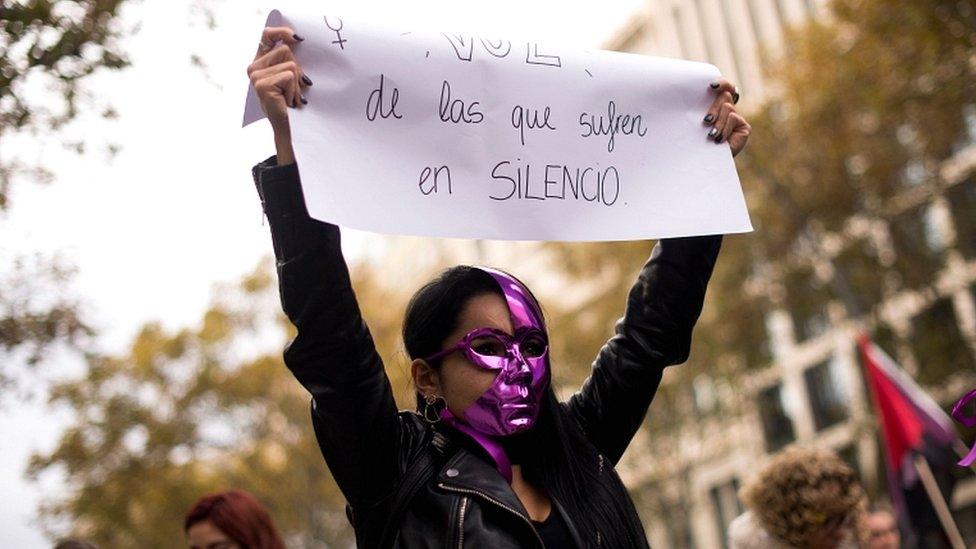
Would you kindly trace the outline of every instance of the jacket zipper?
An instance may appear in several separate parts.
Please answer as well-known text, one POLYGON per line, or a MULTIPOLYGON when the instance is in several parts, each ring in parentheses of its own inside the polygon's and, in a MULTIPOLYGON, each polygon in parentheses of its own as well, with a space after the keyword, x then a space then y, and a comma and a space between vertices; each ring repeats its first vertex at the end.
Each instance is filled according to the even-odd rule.
POLYGON ((508 511, 512 514, 517 517, 529 527, 538 543, 538 547, 545 547, 541 538, 529 519, 524 516, 515 509, 501 502, 487 494, 481 491, 451 486, 439 482, 438 486, 443 489, 463 494, 471 494, 476 495, 494 504, 499 507, 508 511))
POLYGON ((465 516, 466 509, 469 501, 469 499, 467 496, 463 496, 461 502, 459 511, 458 526, 458 543, 457 545, 458 549, 463 549, 463 540, 464 536, 463 523, 465 516))

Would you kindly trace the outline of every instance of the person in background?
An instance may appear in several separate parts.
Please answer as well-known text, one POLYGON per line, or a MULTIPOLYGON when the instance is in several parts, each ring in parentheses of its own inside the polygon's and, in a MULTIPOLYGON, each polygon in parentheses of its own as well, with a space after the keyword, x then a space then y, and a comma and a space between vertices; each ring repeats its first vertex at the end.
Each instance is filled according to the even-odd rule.
POLYGON ((285 545, 267 511, 254 496, 243 490, 234 489, 207 495, 200 498, 185 515, 184 526, 188 546, 192 549, 285 549, 285 545))
POLYGON ((874 505, 867 519, 867 523, 870 534, 869 549, 899 549, 901 546, 901 538, 894 515, 891 510, 886 506, 874 505))
POLYGON ((866 525, 866 497, 854 471, 834 451, 814 448, 790 447, 775 455, 739 493, 748 511, 736 518, 729 526, 730 548, 735 549, 777 549, 792 548, 815 549, 845 549, 867 546, 868 537, 866 525))

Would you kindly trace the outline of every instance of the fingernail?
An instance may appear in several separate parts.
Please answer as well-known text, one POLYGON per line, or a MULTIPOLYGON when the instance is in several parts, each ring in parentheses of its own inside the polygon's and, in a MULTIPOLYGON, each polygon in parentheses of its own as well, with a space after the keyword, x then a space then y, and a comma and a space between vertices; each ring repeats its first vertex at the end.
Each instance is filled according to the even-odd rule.
POLYGON ((303 74, 301 78, 304 83, 308 86, 311 86, 313 83, 311 79, 304 74, 303 74))
POLYGON ((705 124, 709 124, 713 122, 714 118, 715 117, 711 114, 707 114, 704 119, 705 124))
POLYGON ((303 105, 308 103, 307 99, 302 93, 300 96, 300 100, 303 105))
POLYGON ((720 84, 717 82, 712 82, 712 83, 708 85, 713 89, 717 89, 718 88, 720 84))
POLYGON ((714 138, 718 133, 718 131, 715 127, 711 128, 707 135, 708 135, 709 138, 714 138))
POLYGON ((723 137, 720 133, 715 139, 715 143, 717 144, 722 142, 723 138, 723 137))
POLYGON ((304 38, 296 34, 293 34, 293 39, 300 42, 305 40, 304 39, 304 38))
POLYGON ((739 100, 740 96, 739 93, 735 92, 733 92, 732 96, 733 104, 737 104, 739 100))

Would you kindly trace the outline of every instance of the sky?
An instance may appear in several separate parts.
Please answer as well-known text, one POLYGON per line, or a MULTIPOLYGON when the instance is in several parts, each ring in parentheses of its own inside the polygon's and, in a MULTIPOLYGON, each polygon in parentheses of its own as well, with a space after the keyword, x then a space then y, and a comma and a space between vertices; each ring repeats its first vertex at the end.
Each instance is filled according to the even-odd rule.
MULTIPOLYGON (((99 332, 98 346, 106 352, 120 352, 142 324, 155 319, 171 329, 195 324, 208 304, 214 283, 238 280, 271 251, 270 238, 250 176, 250 166, 274 153, 270 128, 264 121, 242 129, 240 123, 247 83, 246 68, 253 55, 267 11, 276 6, 286 13, 291 3, 209 0, 218 27, 209 31, 188 0, 143 0, 129 3, 122 15, 126 25, 140 28, 122 42, 133 64, 124 71, 94 75, 87 88, 113 106, 120 116, 111 121, 92 114, 82 115, 68 133, 85 137, 93 147, 83 155, 67 154, 56 142, 42 138, 4 144, 51 167, 56 178, 50 186, 22 185, 13 191, 11 212, 1 222, 0 264, 19 254, 56 254, 79 269, 69 290, 82 299, 85 310, 99 332), (110 161, 103 148, 106 143, 121 143, 122 150, 110 161), (191 55, 198 54, 207 66, 206 72, 190 64, 191 55)), ((328 4, 333 12, 431 28, 478 30, 494 36, 528 37, 586 48, 600 47, 641 5, 641 0, 590 2, 495 0, 487 3, 400 0, 363 3, 333 1, 328 4)), ((39 397, 22 402, 5 398, 0 419, 0 500, 17 503, 0 509, 0 547, 46 547, 35 513, 40 499, 63 490, 56 476, 34 485, 22 477, 30 453, 51 449, 70 418, 62 411, 49 411, 39 397)), ((347 256, 360 253, 366 236, 352 231, 343 232, 347 256)), ((54 360, 58 371, 45 370, 53 376, 77 375, 80 366, 68 360, 54 360)), ((37 394, 43 396, 44 384, 31 382, 37 394)))

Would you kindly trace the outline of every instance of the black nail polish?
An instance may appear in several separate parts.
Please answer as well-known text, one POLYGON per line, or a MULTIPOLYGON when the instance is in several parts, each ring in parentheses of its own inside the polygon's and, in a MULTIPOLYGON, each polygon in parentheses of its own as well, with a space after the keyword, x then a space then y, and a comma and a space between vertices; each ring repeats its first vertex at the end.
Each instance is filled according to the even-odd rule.
POLYGON ((715 143, 722 143, 723 139, 723 135, 721 134, 719 134, 715 139, 715 143))
POLYGON ((718 131, 715 127, 711 128, 707 135, 709 136, 707 137, 714 138, 717 134, 718 136, 718 131))
POLYGON ((735 92, 733 92, 732 96, 733 104, 737 104, 740 98, 740 97, 739 93, 735 92))
POLYGON ((301 95, 300 96, 300 100, 303 105, 307 104, 308 102, 305 96, 303 94, 301 95))
POLYGON ((712 82, 709 86, 713 89, 717 89, 718 88, 720 84, 717 82, 712 82))
POLYGON ((711 114, 707 114, 704 119, 705 124, 709 124, 713 122, 714 120, 714 116, 711 114))
POLYGON ((293 34, 293 39, 300 42, 305 40, 304 39, 304 38, 296 34, 293 34))
POLYGON ((313 83, 311 79, 304 74, 303 74, 301 78, 304 83, 308 86, 311 86, 313 83))

